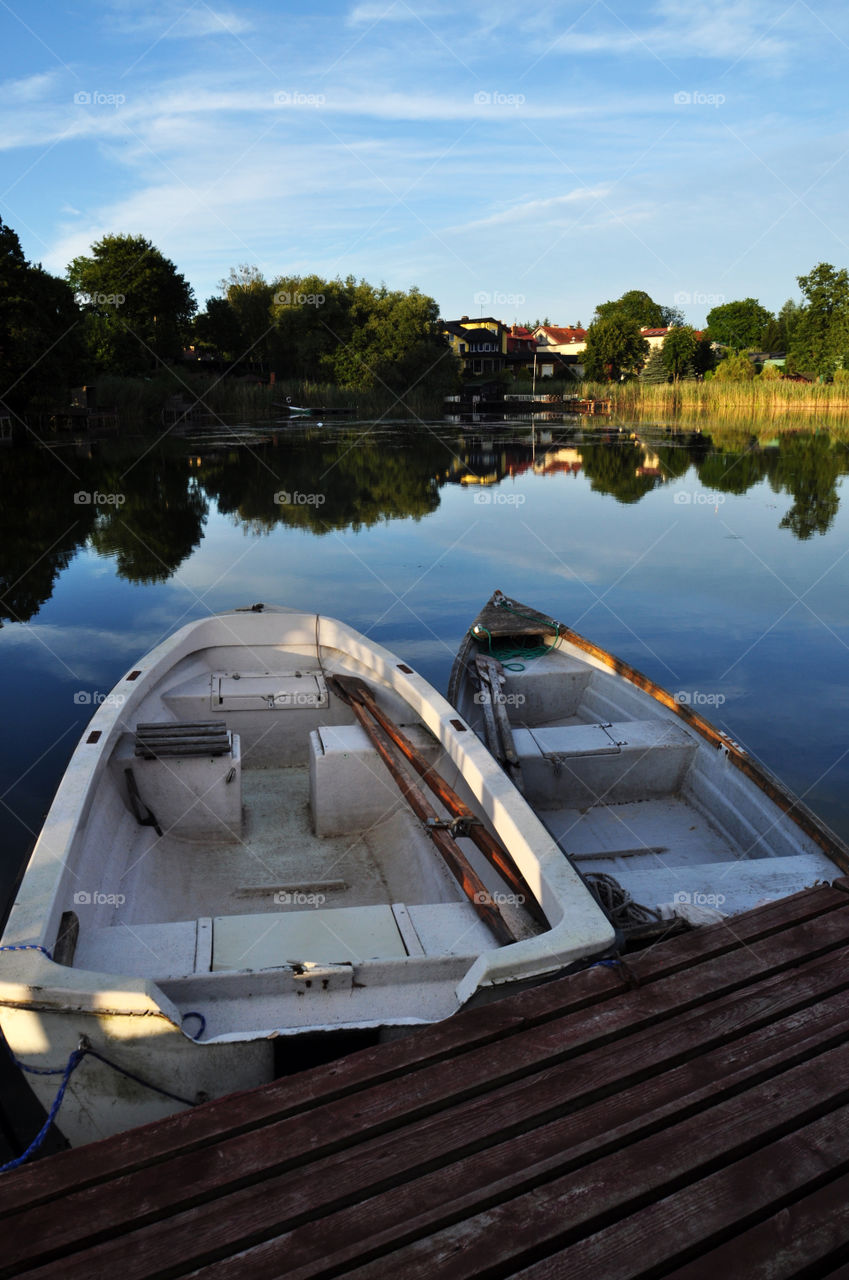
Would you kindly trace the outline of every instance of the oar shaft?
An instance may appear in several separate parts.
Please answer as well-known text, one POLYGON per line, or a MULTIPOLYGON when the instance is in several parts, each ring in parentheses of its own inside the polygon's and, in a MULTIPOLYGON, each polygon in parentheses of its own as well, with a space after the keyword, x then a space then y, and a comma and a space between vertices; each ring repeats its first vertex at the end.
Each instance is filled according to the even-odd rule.
POLYGON ((425 830, 441 853, 449 868, 478 914, 490 928, 500 942, 507 944, 516 940, 487 889, 446 828, 432 825, 440 821, 439 816, 426 799, 418 786, 402 772, 393 753, 391 743, 380 726, 374 723, 366 709, 357 700, 352 700, 351 705, 355 715, 376 748, 388 770, 415 814, 424 824, 425 830))
POLYGON ((507 851, 483 825, 475 821, 472 813, 458 795, 378 705, 367 686, 358 684, 355 689, 346 687, 354 706, 362 703, 431 789, 455 817, 471 819, 467 834, 518 896, 536 921, 547 928, 548 920, 527 882, 507 851))

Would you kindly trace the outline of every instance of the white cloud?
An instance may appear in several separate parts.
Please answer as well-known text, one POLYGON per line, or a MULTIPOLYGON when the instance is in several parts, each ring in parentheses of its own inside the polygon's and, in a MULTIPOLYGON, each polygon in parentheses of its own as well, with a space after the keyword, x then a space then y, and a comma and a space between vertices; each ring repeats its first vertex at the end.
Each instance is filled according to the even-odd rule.
POLYGON ((536 225, 556 223, 562 221, 560 214, 571 206, 602 200, 610 193, 610 186, 600 185, 593 188, 579 188, 565 194, 549 198, 528 200, 492 214, 486 217, 465 223, 462 227, 449 228, 450 231, 476 231, 486 227, 532 222, 536 225))
POLYGON ((9 102, 13 103, 32 102, 44 99, 54 88, 61 74, 56 72, 38 73, 21 79, 0 82, 0 103, 9 102))

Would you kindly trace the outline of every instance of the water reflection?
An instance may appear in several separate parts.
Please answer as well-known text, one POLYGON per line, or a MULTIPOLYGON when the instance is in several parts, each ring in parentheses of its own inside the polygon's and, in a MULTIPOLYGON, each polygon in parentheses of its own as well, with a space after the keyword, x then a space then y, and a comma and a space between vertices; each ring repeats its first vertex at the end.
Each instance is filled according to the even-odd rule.
POLYGON ((293 527, 318 536, 337 530, 360 531, 381 522, 424 518, 437 510, 444 485, 490 486, 531 476, 561 483, 574 481, 624 504, 635 504, 660 487, 676 484, 691 472, 702 491, 742 495, 765 480, 776 495, 787 494, 793 502, 778 524, 801 541, 828 531, 839 506, 838 481, 849 468, 845 441, 823 431, 798 431, 760 443, 754 433, 673 429, 669 426, 603 427, 567 423, 478 425, 431 423, 288 428, 260 433, 251 428, 150 442, 143 440, 84 442, 75 447, 6 449, 0 455, 3 504, 0 519, 0 620, 28 621, 51 596, 57 576, 83 547, 113 560, 118 576, 135 583, 166 582, 201 543, 212 504, 247 532, 266 535, 279 527, 293 527))

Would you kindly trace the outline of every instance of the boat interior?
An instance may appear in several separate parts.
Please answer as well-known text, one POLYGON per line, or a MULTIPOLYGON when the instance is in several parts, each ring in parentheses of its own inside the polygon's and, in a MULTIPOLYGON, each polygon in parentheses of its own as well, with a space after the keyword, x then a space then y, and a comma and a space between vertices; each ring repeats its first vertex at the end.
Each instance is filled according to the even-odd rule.
MULTIPOLYGON (((352 656, 315 646, 209 647, 181 659, 151 690, 127 721, 107 758, 65 877, 64 963, 89 971, 152 978, 179 1008, 217 1005, 210 1032, 273 1022, 267 1001, 286 992, 302 995, 311 988, 351 995, 355 972, 393 990, 397 1020, 428 1020, 426 969, 443 995, 452 990, 477 956, 499 945, 415 817, 365 731, 331 683, 335 672, 366 676, 352 656), (245 982, 227 984, 226 978, 251 974, 257 1010, 245 1013, 245 982), (238 1014, 225 1008, 228 999, 243 1002, 238 1014)), ((398 693, 370 678, 377 703, 472 808, 475 803, 450 757, 398 693)), ((457 841, 493 895, 510 890, 468 838, 457 841)), ((517 940, 541 931, 519 905, 502 908, 517 940)), ((292 1025, 313 1020, 317 1013, 302 1007, 292 1025)), ((324 1004, 321 1019, 346 1018, 324 1004)))
POLYGON ((680 915, 694 923, 741 911, 842 874, 835 864, 809 836, 727 758, 727 752, 705 739, 669 706, 562 639, 545 653, 539 650, 553 643, 553 633, 530 627, 524 633, 491 635, 479 645, 469 641, 464 662, 466 676, 450 696, 482 738, 488 738, 475 659, 494 650, 504 655, 495 710, 509 722, 516 762, 511 774, 565 855, 587 877, 613 877, 634 900, 663 916, 680 915))

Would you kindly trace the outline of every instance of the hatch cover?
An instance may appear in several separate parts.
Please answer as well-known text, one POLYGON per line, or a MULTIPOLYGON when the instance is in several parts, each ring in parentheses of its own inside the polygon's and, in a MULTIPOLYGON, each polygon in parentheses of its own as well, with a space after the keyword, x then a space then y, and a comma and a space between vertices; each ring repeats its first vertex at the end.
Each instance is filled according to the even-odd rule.
POLYGON ((253 673, 245 674, 236 671, 212 673, 210 703, 211 709, 216 711, 261 710, 265 709, 274 711, 324 708, 328 706, 328 694, 323 674, 310 671, 282 676, 271 673, 253 673))

